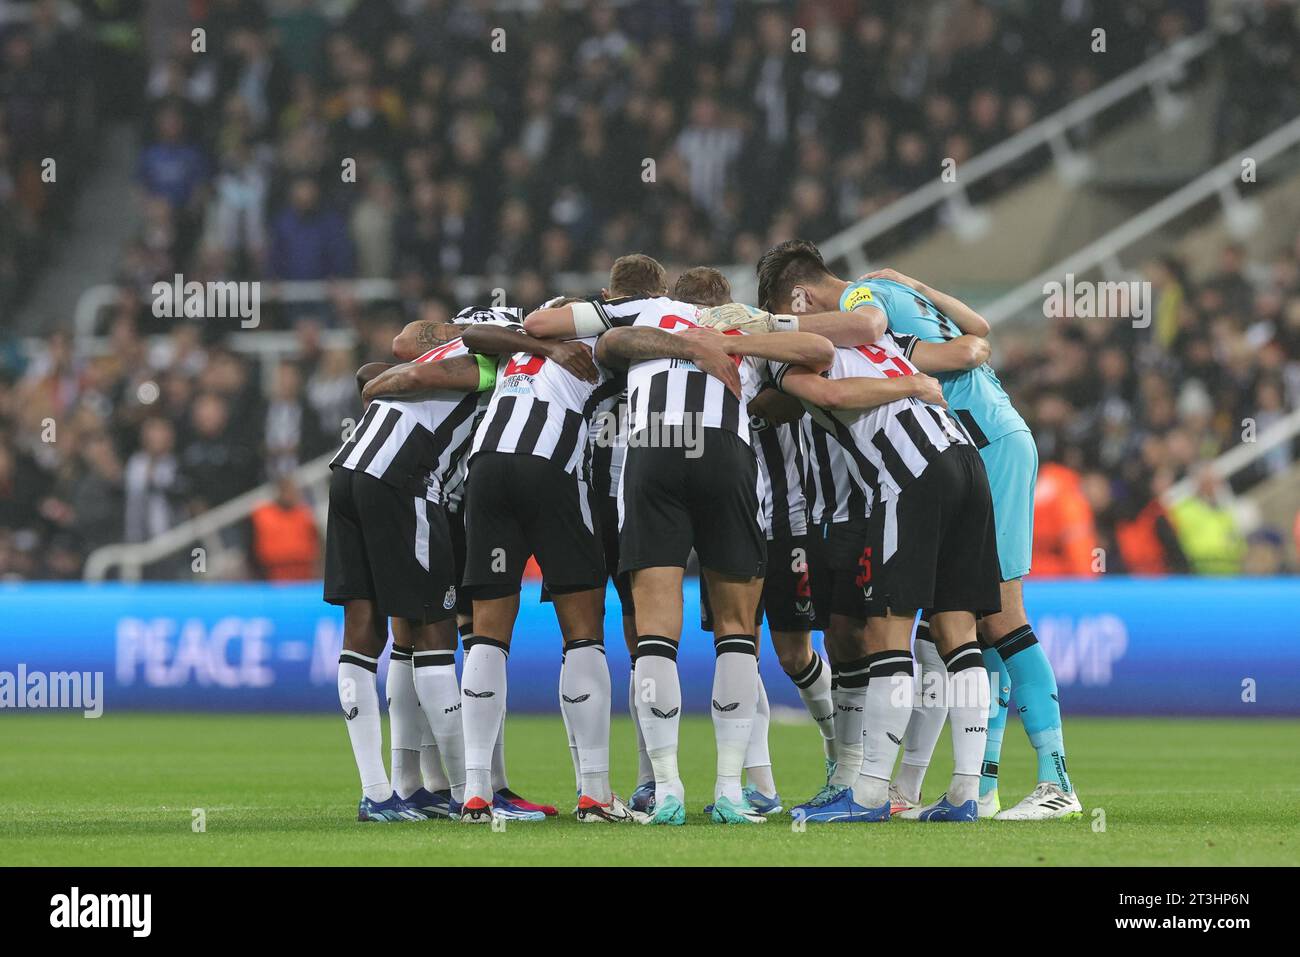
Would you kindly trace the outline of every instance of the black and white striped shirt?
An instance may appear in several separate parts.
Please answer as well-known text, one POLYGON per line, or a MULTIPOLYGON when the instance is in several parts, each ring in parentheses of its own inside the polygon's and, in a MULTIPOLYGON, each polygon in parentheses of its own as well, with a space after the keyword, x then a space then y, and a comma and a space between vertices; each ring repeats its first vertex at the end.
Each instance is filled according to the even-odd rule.
MULTIPOLYGON (((761 388, 764 375, 760 362, 746 357, 737 359, 742 395, 738 400, 720 380, 700 370, 690 360, 658 358, 632 362, 627 375, 629 401, 629 432, 633 435, 646 428, 684 425, 689 419, 696 427, 725 429, 749 443, 748 415, 741 412, 761 388)), ((699 327, 695 320, 697 307, 663 297, 645 305, 631 321, 621 320, 613 323, 663 329, 674 334, 699 327)), ((725 334, 744 334, 734 330, 725 334)))
MULTIPOLYGON (((580 475, 588 450, 588 425, 598 405, 622 389, 622 378, 598 366, 600 377, 596 384, 581 380, 556 363, 542 357, 516 352, 499 371, 496 385, 482 422, 475 433, 470 457, 489 451, 534 455, 554 461, 566 471, 580 475)), ((576 340, 594 349, 595 337, 576 340)))
MULTIPOLYGON (((850 475, 871 503, 880 495, 892 498, 923 472, 929 462, 952 445, 969 443, 964 433, 946 411, 910 397, 867 410, 827 410, 816 407, 808 409, 816 422, 836 438, 845 451, 850 475)), ((918 372, 904 354, 915 338, 887 333, 871 345, 836 349, 832 367, 821 375, 831 378, 893 378, 918 372)), ((771 363, 773 378, 779 388, 789 365, 771 363)))
MULTIPOLYGON (((626 456, 629 423, 626 378, 622 376, 622 385, 617 394, 610 395, 598 403, 594 411, 589 433, 588 468, 591 485, 599 493, 617 497, 623 463, 626 456)), ((642 310, 662 301, 667 301, 665 297, 618 297, 606 298, 597 296, 571 305, 574 315, 576 331, 581 335, 597 335, 616 326, 632 325, 642 310)))
POLYGON ((762 505, 762 523, 767 540, 803 535, 807 533, 807 505, 803 484, 805 464, 804 445, 799 422, 772 424, 761 417, 751 415, 749 422, 752 444, 756 453, 762 505))
POLYGON ((600 495, 617 496, 622 469, 626 456, 626 444, 628 423, 627 412, 626 378, 622 377, 616 393, 610 395, 596 406, 589 428, 588 473, 591 486, 600 495))
MULTIPOLYGON (((444 487, 451 484, 465 455, 485 394, 443 390, 426 399, 415 401, 376 399, 371 402, 363 417, 331 462, 331 466, 363 472, 403 490, 420 490, 431 501, 444 502, 444 487)), ((415 362, 435 362, 470 354, 458 337, 425 353, 415 362)))
POLYGON ((805 490, 811 523, 815 525, 841 522, 856 518, 864 518, 869 514, 870 502, 849 471, 846 452, 833 435, 809 415, 803 418, 800 424, 807 462, 805 477, 805 490))

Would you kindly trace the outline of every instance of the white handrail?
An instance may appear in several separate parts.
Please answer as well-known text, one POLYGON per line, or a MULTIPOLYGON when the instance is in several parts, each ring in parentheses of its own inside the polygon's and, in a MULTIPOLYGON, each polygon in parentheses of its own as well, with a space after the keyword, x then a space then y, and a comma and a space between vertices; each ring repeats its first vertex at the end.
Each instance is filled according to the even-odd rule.
POLYGON ((1086 246, 979 309, 981 313, 991 325, 1004 321, 1044 297, 1044 284, 1063 279, 1066 274, 1080 274, 1115 261, 1119 252, 1211 197, 1223 198, 1221 191, 1240 182, 1242 160, 1247 157, 1254 161, 1256 169, 1300 143, 1300 117, 1296 117, 1254 143, 1238 151, 1231 157, 1086 246))
MULTIPOLYGON (((1292 411, 1256 437, 1255 441, 1237 445, 1218 456, 1209 466, 1218 479, 1225 481, 1274 449, 1300 435, 1300 409, 1292 411)), ((1195 488, 1196 475, 1190 475, 1174 483, 1164 494, 1163 499, 1166 504, 1172 504, 1192 494, 1195 488)))
MULTIPOLYGON (((1250 157, 1257 171, 1267 163, 1300 144, 1300 117, 1296 117, 1106 234, 1082 249, 981 308, 980 312, 992 326, 1005 321, 1044 297, 1044 284, 1061 281, 1067 274, 1082 274, 1098 268, 1116 270, 1120 252, 1208 199, 1216 197, 1225 205, 1241 202, 1235 190, 1240 180, 1242 159, 1250 157)), ((1277 422, 1253 441, 1233 447, 1215 459, 1211 466, 1220 478, 1225 479, 1247 467, 1280 445, 1300 435, 1300 410, 1295 410, 1277 422)), ((1166 502, 1175 501, 1193 492, 1195 479, 1189 476, 1174 484, 1164 495, 1166 502)))
MULTIPOLYGON (((84 580, 94 582, 103 581, 114 567, 121 567, 123 581, 139 581, 144 566, 173 554, 183 548, 247 517, 256 507, 275 497, 274 485, 268 482, 258 486, 164 532, 145 542, 112 544, 98 548, 88 556, 83 572, 84 580)), ((304 488, 322 482, 329 474, 329 465, 333 452, 299 466, 292 474, 296 484, 304 488)))
POLYGON ((917 215, 965 193, 968 187, 1041 146, 1051 147, 1058 166, 1069 163, 1069 149, 1063 138, 1071 129, 1135 94, 1178 77, 1183 69, 1214 46, 1219 35, 1216 30, 1209 28, 1200 33, 1175 42, 1168 49, 964 163, 960 169, 960 184, 935 179, 820 244, 819 248, 827 261, 847 259, 852 267, 864 272, 868 265, 863 249, 872 240, 917 215))

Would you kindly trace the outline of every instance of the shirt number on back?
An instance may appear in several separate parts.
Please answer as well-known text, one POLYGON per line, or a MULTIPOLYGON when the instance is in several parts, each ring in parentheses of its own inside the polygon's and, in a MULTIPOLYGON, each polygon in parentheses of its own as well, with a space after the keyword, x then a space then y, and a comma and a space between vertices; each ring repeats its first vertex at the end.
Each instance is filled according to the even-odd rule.
POLYGON ((858 345, 855 350, 866 357, 874 364, 886 367, 881 370, 885 377, 899 377, 913 374, 914 370, 900 357, 888 355, 884 350, 868 345, 858 345), (888 367, 892 364, 893 368, 888 367))
POLYGON ((541 368, 545 361, 545 356, 528 356, 522 362, 520 357, 525 354, 516 354, 507 365, 503 375, 507 376, 516 375, 535 376, 541 368))

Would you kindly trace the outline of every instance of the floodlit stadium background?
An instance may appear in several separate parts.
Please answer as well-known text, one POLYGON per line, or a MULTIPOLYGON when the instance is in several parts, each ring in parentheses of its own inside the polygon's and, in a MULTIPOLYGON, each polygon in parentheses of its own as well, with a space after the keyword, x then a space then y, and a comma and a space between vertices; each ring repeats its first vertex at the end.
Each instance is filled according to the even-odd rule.
MULTIPOLYGON (((635 3, 222 0, 135 5, 9 2, 0 15, 0 669, 105 671, 108 708, 330 709, 342 616, 318 600, 325 461, 360 413, 352 373, 363 361, 384 359, 401 324, 493 298, 530 309, 554 293, 595 293, 615 255, 643 250, 676 269, 702 263, 725 265, 740 298, 752 295, 752 266, 764 247, 794 235, 816 240, 844 276, 887 264, 964 297, 993 320, 994 365, 1036 435, 1043 464, 1028 606, 1073 712, 1259 714, 1300 712, 1300 465, 1300 66, 1297 6, 1281 2, 1021 2, 635 3), (160 318, 153 285, 183 280, 257 282, 258 317, 160 318), (1141 283, 1100 317, 1049 315, 1049 284, 1141 283)), ((552 711, 559 645, 550 611, 529 604, 512 661, 511 708, 552 711)), ((699 701, 712 652, 687 629, 682 667, 688 697, 699 701)), ((773 702, 795 701, 788 682, 771 680, 773 702)))

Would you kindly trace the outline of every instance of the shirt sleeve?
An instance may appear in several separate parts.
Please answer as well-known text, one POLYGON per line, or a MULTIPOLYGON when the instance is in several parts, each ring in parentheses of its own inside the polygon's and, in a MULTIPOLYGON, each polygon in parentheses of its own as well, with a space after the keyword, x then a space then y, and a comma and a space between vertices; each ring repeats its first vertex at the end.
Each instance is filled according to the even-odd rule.
MULTIPOLYGON (((476 324, 497 326, 520 335, 527 336, 527 333, 522 324, 512 320, 502 319, 483 320, 476 324)), ((478 355, 495 355, 495 353, 481 353, 466 347, 467 351, 471 354, 478 355)))
POLYGON ((903 354, 905 358, 911 360, 913 352, 919 340, 918 336, 891 331, 886 334, 892 337, 895 343, 903 354))
POLYGON ((569 307, 573 315, 574 331, 578 337, 588 337, 598 335, 612 327, 607 315, 598 299, 571 303, 569 307))
POLYGON ((776 360, 766 360, 765 364, 766 380, 778 389, 782 389, 783 380, 785 375, 791 367, 790 363, 783 362, 776 360))
POLYGON ((599 297, 592 297, 591 299, 571 304, 574 317, 575 332, 581 337, 596 336, 612 328, 634 325, 641 311, 640 304, 624 300, 606 301, 599 297))
POLYGON ((478 323, 490 323, 494 324, 517 323, 523 319, 522 310, 516 307, 496 307, 470 306, 459 310, 451 322, 457 325, 466 325, 478 323))
POLYGON ((839 307, 841 311, 852 312, 863 306, 872 306, 885 310, 885 305, 875 291, 865 282, 855 282, 846 287, 840 298, 839 307))

